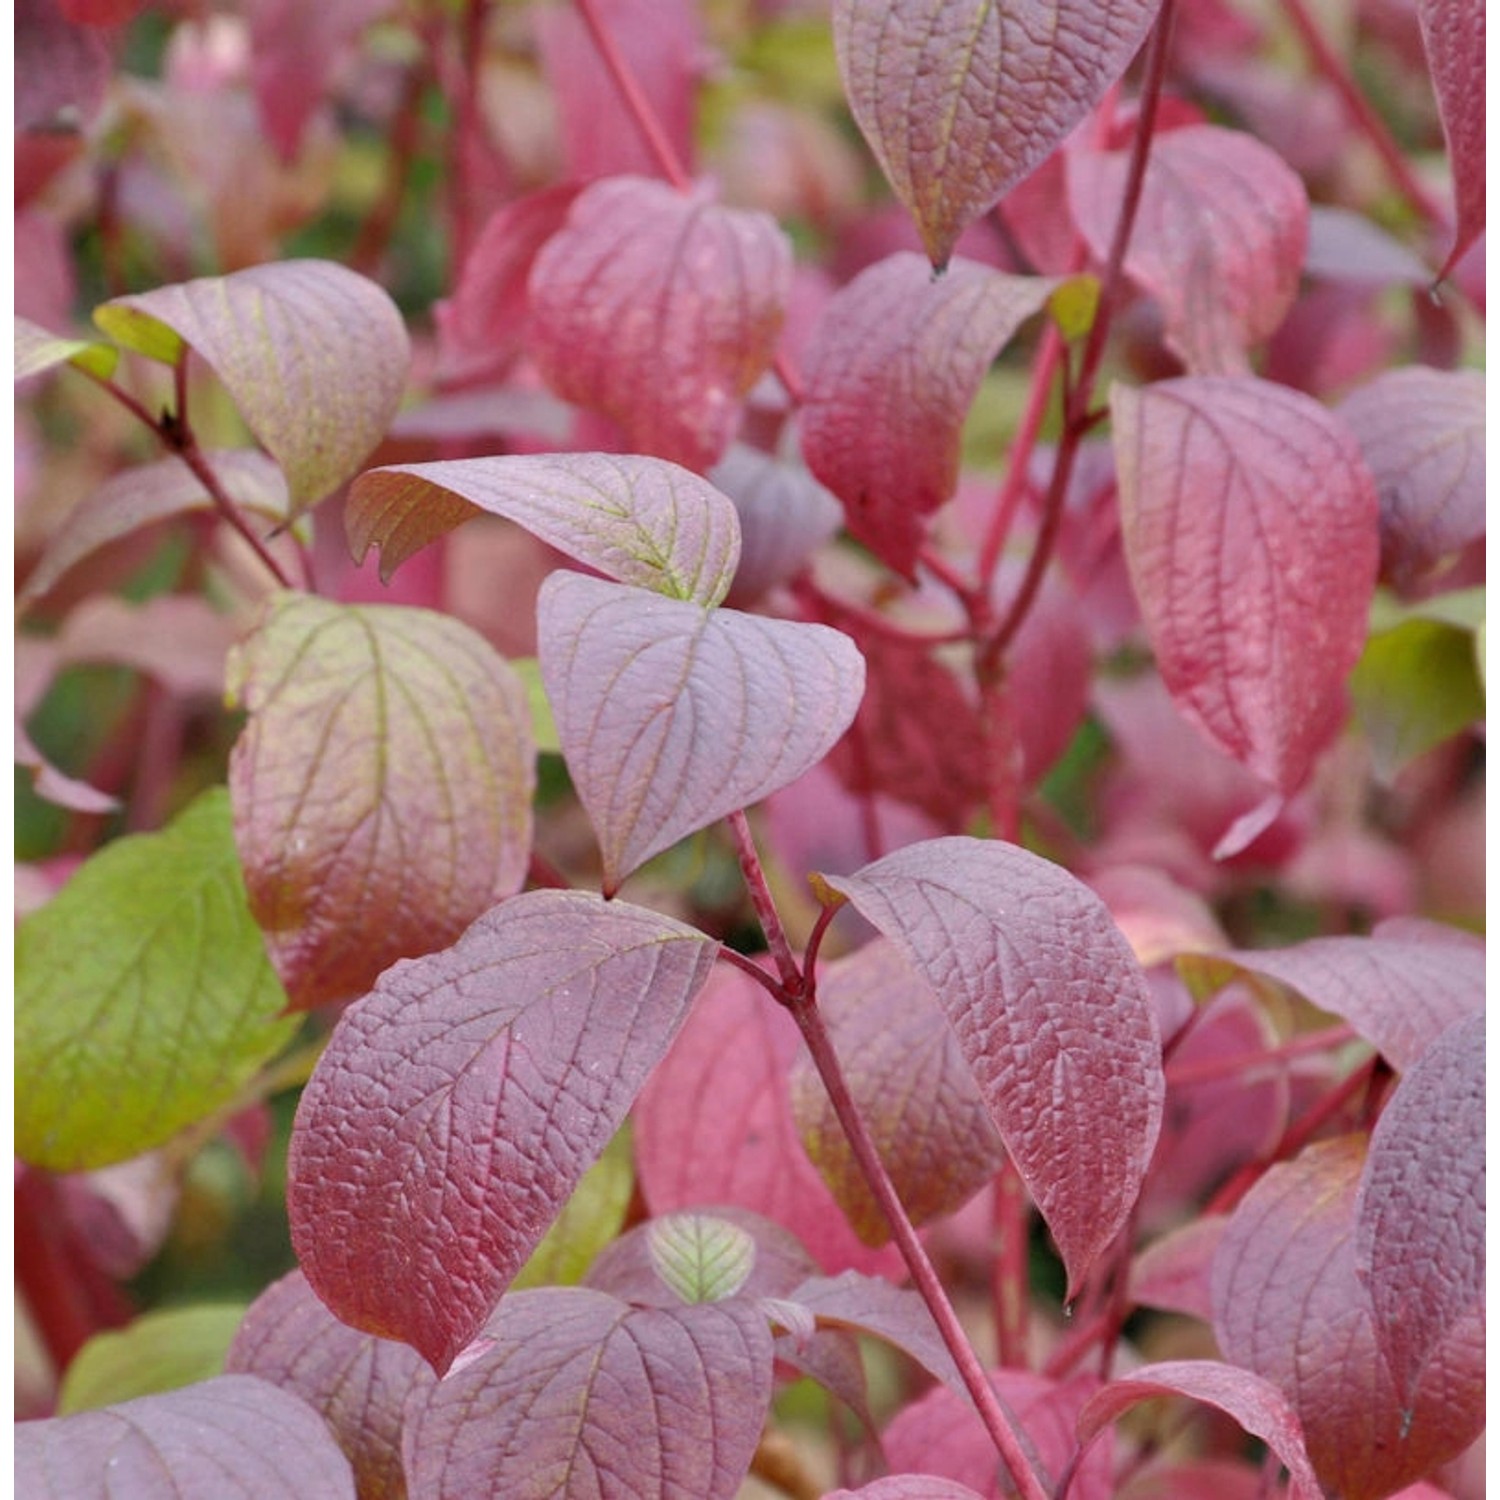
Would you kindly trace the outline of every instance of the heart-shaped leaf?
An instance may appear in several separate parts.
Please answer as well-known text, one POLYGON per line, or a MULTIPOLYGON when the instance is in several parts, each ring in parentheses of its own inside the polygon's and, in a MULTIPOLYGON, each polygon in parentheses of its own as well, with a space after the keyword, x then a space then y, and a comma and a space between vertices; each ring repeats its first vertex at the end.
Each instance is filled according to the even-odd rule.
POLYGON ((1355 1206, 1356 1268, 1369 1290, 1380 1348, 1391 1370, 1403 1405, 1410 1404, 1429 1361, 1463 1318, 1483 1306, 1485 1285, 1485 1025, 1482 1013, 1456 1023, 1427 1049, 1400 1081, 1374 1131, 1355 1206))
POLYGON ((563 553, 617 581, 712 607, 726 597, 740 557, 740 531, 734 504, 712 484, 673 463, 648 457, 586 453, 531 457, 518 456, 432 462, 375 469, 360 476, 351 488, 344 515, 352 550, 362 560, 372 543, 380 548, 382 578, 427 543, 482 511, 511 520, 563 553))
POLYGON ((537 602, 541 671, 571 776, 600 841, 606 895, 644 861, 691 833, 789 784, 823 757, 852 721, 863 689, 864 661, 848 637, 825 627, 703 607, 576 574, 557 573, 546 579, 537 602))
POLYGON ((352 475, 381 438, 394 415, 404 387, 411 350, 402 318, 388 294, 374 283, 335 263, 292 259, 113 299, 95 310, 94 322, 122 346, 172 364, 188 345, 208 363, 236 403, 253 433, 285 472, 294 517, 308 509, 352 475))
MULTIPOLYGON (((1193 374, 1249 374, 1247 351, 1275 331, 1296 298, 1308 237, 1308 199, 1302 180, 1275 152, 1246 133, 1204 124, 1171 131, 1154 140, 1124 265, 1129 276, 1154 297, 1163 310, 1166 341, 1193 374)), ((1077 149, 1067 156, 1068 203, 1078 229, 1100 263, 1107 259, 1129 172, 1130 151, 1098 152, 1077 149)))
POLYGON ((1135 390, 1116 385, 1111 400, 1124 544, 1130 574, 1163 679, 1180 711, 1208 738, 1284 797, 1298 788, 1344 716, 1344 682, 1363 648, 1378 559, 1377 504, 1373 483, 1351 434, 1332 414, 1304 394, 1251 377, 1186 377, 1135 390))
POLYGON ((579 194, 564 225, 540 250, 531 269, 529 349, 551 387, 564 398, 609 416, 623 429, 632 448, 703 471, 721 458, 738 425, 741 399, 771 364, 790 289, 792 262, 789 240, 770 216, 720 207, 645 178, 619 177, 596 182, 579 194))
POLYGON ((868 268, 830 299, 812 335, 806 359, 802 449, 810 469, 843 503, 850 530, 896 570, 910 577, 926 517, 952 497, 957 484, 962 424, 987 369, 1022 322, 1043 307, 1055 281, 1007 275, 970 261, 956 261, 942 277, 935 277, 921 255, 901 251, 868 268))
POLYGON ((320 1417, 303 1402, 254 1377, 233 1374, 177 1390, 67 1417, 17 1424, 15 1438, 15 1492, 29 1500, 114 1500, 118 1497, 214 1497, 218 1500, 306 1500, 312 1493, 330 1500, 356 1500, 350 1466, 320 1417))
POLYGON ((1417 0, 1416 9, 1447 142, 1457 216, 1455 242, 1442 272, 1446 274, 1484 230, 1486 219, 1486 149, 1485 6, 1451 4, 1441 0, 1417 0))
POLYGON ((16 934, 16 1150, 29 1163, 64 1172, 108 1165, 141 1154, 232 1099, 260 1065, 281 1049, 295 1029, 296 1021, 280 1018, 286 1000, 250 913, 234 848, 228 799, 221 789, 199 798, 164 831, 117 839, 88 860, 59 894, 22 924, 16 934))
POLYGON ((587 1169, 618 1129, 646 1078, 666 1050, 710 968, 718 945, 689 927, 644 910, 574 892, 544 891, 518 895, 481 917, 451 949, 396 965, 345 1014, 301 1099, 290 1151, 288 1198, 295 1249, 310 1284, 339 1317, 359 1329, 411 1343, 441 1374, 471 1340, 587 1169))
POLYGON ((833 25, 840 67, 853 115, 897 195, 915 218, 930 262, 944 266, 961 232, 1043 160, 1125 71, 1157 13, 1156 0, 1121 0, 1104 8, 1083 0, 1058 0, 1035 12, 979 0, 834 0, 833 25))
POLYGON ((410 1347, 362 1333, 337 1320, 316 1296, 300 1271, 293 1271, 263 1292, 246 1313, 229 1350, 226 1367, 229 1372, 257 1376, 305 1402, 326 1421, 351 1464, 360 1496, 368 1500, 398 1500, 407 1493, 401 1462, 402 1413, 410 1394, 435 1384, 434 1375, 410 1347))
POLYGON ((249 709, 249 719, 230 759, 237 841, 253 910, 294 1005, 303 1007, 363 993, 394 960, 429 952, 454 940, 476 917, 524 883, 530 851, 535 758, 526 688, 479 634, 444 614, 393 606, 344 606, 303 594, 274 595, 261 626, 233 655, 228 673, 229 696, 249 709))
POLYGON ((772 1368, 772 1337, 763 1313, 745 1299, 670 1308, 633 1308, 604 1293, 583 1287, 518 1292, 506 1297, 485 1329, 486 1347, 444 1380, 415 1394, 406 1412, 405 1463, 411 1492, 425 1500, 471 1500, 477 1496, 543 1496, 564 1500, 595 1500, 602 1495, 679 1496, 705 1500, 733 1500, 749 1469, 770 1404, 772 1368))
POLYGON ((953 836, 910 845, 848 876, 827 879, 885 934, 928 983, 943 1009, 1004 1143, 1053 1233, 1067 1268, 1070 1297, 1125 1222, 1136 1200, 1160 1129, 1164 1082, 1154 1011, 1141 969, 1099 898, 1061 868, 1009 844, 953 836))

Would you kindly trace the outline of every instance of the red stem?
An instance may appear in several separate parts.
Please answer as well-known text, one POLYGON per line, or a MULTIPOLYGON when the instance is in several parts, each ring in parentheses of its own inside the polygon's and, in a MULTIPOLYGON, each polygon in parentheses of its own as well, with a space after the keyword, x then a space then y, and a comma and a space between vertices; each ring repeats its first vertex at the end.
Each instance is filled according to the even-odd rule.
POLYGON ((460 267, 467 257, 473 238, 469 163, 471 159, 471 145, 479 128, 479 76, 484 54, 484 40, 488 0, 466 0, 460 36, 462 78, 455 131, 450 155, 453 190, 449 200, 453 239, 451 254, 452 264, 460 267))
MULTIPOLYGON (((348 257, 350 268, 373 277, 379 268, 397 224, 407 192, 420 134, 422 96, 431 75, 426 55, 409 69, 389 130, 391 160, 385 174, 385 186, 361 225, 348 257)), ((454 264, 458 265, 460 224, 455 222, 454 264)))
POLYGON ((757 915, 767 940, 768 948, 777 967, 783 985, 793 994, 802 993, 803 971, 799 966, 788 941, 755 847, 753 837, 745 813, 741 810, 730 814, 728 821, 735 842, 738 859, 757 915))
POLYGON ((1008 1155, 993 1183, 992 1222, 998 1239, 992 1284, 999 1361, 1002 1366, 1025 1369, 1029 1364, 1028 1308, 1029 1290, 1029 1199, 1020 1175, 1008 1155))
POLYGON ((1170 1066, 1166 1074, 1168 1084, 1172 1086, 1194 1085, 1245 1072, 1251 1069, 1338 1047, 1355 1038, 1357 1034, 1351 1026, 1341 1025, 1305 1034, 1274 1048, 1170 1066))

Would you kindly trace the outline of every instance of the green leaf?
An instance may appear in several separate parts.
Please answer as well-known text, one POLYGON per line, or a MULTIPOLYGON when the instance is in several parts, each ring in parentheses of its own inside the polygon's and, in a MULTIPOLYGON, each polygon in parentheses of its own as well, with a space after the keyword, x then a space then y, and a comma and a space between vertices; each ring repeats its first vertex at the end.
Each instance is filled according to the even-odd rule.
POLYGON ((616 1134, 594 1165, 586 1172, 556 1220, 508 1288, 508 1292, 549 1285, 574 1285, 580 1282, 599 1252, 616 1237, 623 1225, 633 1190, 635 1179, 630 1133, 627 1127, 616 1134))
POLYGON ((184 1127, 233 1100, 258 1067, 285 1046, 298 1022, 281 1016, 286 1001, 248 907, 232 834, 228 795, 217 788, 198 799, 164 831, 118 839, 88 860, 54 899, 20 925, 16 939, 16 1150, 24 1160, 58 1172, 85 1170, 125 1160, 163 1143, 184 1127))
POLYGON ((118 350, 104 343, 72 339, 57 335, 18 315, 15 319, 15 380, 20 381, 67 362, 103 379, 109 379, 118 363, 118 350))
POLYGON ((707 1214, 677 1213, 653 1221, 647 1234, 651 1263, 662 1282, 688 1304, 715 1302, 732 1296, 744 1286, 754 1266, 756 1250, 754 1238, 737 1224, 707 1214))
POLYGON ((531 715, 532 733, 538 752, 561 753, 561 745, 551 706, 541 676, 539 662, 535 657, 513 659, 510 664, 525 686, 531 715))
POLYGON ((90 1338, 68 1366, 59 1391, 57 1415, 64 1416, 144 1396, 170 1391, 222 1374, 226 1353, 247 1308, 241 1304, 205 1304, 148 1312, 123 1329, 107 1331, 90 1338))

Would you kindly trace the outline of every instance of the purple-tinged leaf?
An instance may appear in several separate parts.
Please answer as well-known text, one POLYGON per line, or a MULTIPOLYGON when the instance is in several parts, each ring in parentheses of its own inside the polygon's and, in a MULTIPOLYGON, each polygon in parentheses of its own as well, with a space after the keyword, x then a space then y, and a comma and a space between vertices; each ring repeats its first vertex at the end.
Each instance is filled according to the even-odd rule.
POLYGON ((756 1255, 756 1241, 749 1232, 730 1221, 704 1213, 688 1212, 668 1215, 652 1220, 647 1229, 647 1248, 655 1273, 683 1304, 719 1302, 740 1292, 752 1272, 756 1255))
POLYGON ((842 512, 835 499, 804 468, 736 443, 708 477, 733 502, 740 522, 741 554, 726 601, 738 609, 750 606, 769 590, 795 576, 816 549, 831 538, 842 524, 842 512))
MULTIPOLYGON (((1155 299, 1163 311, 1165 340, 1192 374, 1249 374, 1248 350, 1266 339, 1282 321, 1297 294, 1308 237, 1308 200, 1302 180, 1276 153, 1247 133, 1201 124, 1166 133, 1153 143, 1125 263, 1126 273, 1155 299)), ((1079 230, 1097 260, 1106 261, 1124 195, 1130 152, 1075 150, 1067 158, 1068 203, 1079 230)))
POLYGON ((118 361, 118 349, 101 342, 80 340, 55 334, 18 314, 15 318, 15 380, 19 382, 64 364, 72 364, 104 379, 112 375, 118 361))
POLYGON ((1413 1402, 1403 1403, 1379 1349, 1374 1314, 1356 1268, 1355 1199, 1364 1159, 1364 1138, 1351 1136, 1315 1144, 1292 1161, 1273 1167, 1237 1207, 1215 1258, 1213 1289, 1215 1331, 1225 1358, 1275 1383, 1290 1400, 1301 1422, 1307 1452, 1324 1487, 1348 1500, 1377 1500, 1420 1478, 1467 1447, 1484 1427, 1483 1318, 1468 1318, 1452 1329, 1434 1354, 1413 1402))
POLYGON ((501 207, 485 223, 464 262, 455 291, 433 307, 439 345, 438 372, 444 383, 465 385, 502 378, 523 352, 527 315, 527 278, 537 252, 562 225, 581 186, 573 181, 545 187, 501 207))
MULTIPOLYGON (((73 567, 102 548, 146 527, 191 512, 211 512, 215 505, 197 476, 177 459, 171 458, 120 471, 106 480, 69 513, 27 579, 17 601, 23 607, 45 594, 73 567)), ((286 482, 277 466, 260 451, 244 450, 213 450, 204 456, 230 498, 238 506, 279 526, 289 518, 286 482)))
POLYGON ((833 22, 840 67, 853 115, 897 195, 916 219, 930 262, 944 266, 960 233, 1053 150, 1125 70, 1158 11, 1154 0, 1120 0, 1104 8, 1077 0, 1061 0, 1033 11, 996 6, 985 0, 835 0, 833 22))
POLYGON ((763 1313, 744 1300, 668 1308, 633 1308, 591 1288, 522 1291, 505 1297, 484 1331, 486 1347, 436 1385, 414 1395, 406 1414, 405 1457, 409 1486, 417 1500, 469 1500, 485 1494, 516 1500, 595 1500, 647 1496, 734 1500, 760 1439, 771 1395, 772 1337, 763 1313))
POLYGON ((305 1500, 314 1493, 322 1500, 356 1500, 350 1466, 320 1417, 301 1401, 252 1376, 230 1375, 173 1391, 67 1417, 20 1423, 15 1427, 15 1492, 29 1500, 186 1500, 210 1496, 217 1500, 305 1500))
POLYGON ((650 457, 585 453, 550 456, 489 457, 394 466, 367 471, 353 483, 346 506, 345 522, 354 556, 362 560, 372 543, 380 548, 382 578, 424 545, 482 511, 517 523, 557 550, 614 580, 711 607, 724 600, 741 555, 739 523, 733 503, 709 482, 675 464, 650 457))
MULTIPOLYGON (((1184 1462, 1155 1463, 1137 1471, 1119 1488, 1116 1500, 1267 1500, 1268 1493, 1260 1470, 1249 1462, 1203 1459, 1184 1462)), ((1425 1497, 1411 1496, 1408 1500, 1425 1500, 1425 1497)))
POLYGON ((857 1490, 841 1489, 827 1493, 822 1500, 985 1500, 980 1493, 964 1484, 930 1475, 909 1473, 888 1476, 861 1487, 857 1490))
POLYGON ((1409 1404, 1435 1351, 1463 1318, 1483 1307, 1485 1286, 1485 1023, 1480 1013, 1455 1024, 1424 1052, 1400 1081, 1375 1128, 1355 1205, 1356 1270, 1368 1289, 1376 1321, 1376 1337, 1404 1404, 1409 1404))
POLYGON ((639 865, 684 837, 790 783, 822 758, 852 721, 864 686, 864 660, 848 637, 822 626, 719 610, 561 571, 545 581, 538 600, 539 660, 569 771, 599 838, 607 896, 639 865))
POLYGON ((1212 1262, 1228 1220, 1224 1215, 1211 1215, 1194 1220, 1168 1233, 1136 1256, 1130 1268, 1129 1295, 1137 1304, 1212 1321, 1210 1282, 1212 1262))
POLYGON ((1296 791, 1343 718, 1343 684, 1363 648, 1377 565, 1377 504, 1374 486, 1351 433, 1328 411, 1303 394, 1255 378, 1185 377, 1138 391, 1116 385, 1112 405, 1124 543, 1131 577, 1162 676, 1180 712, 1211 740, 1283 797, 1296 791))
MULTIPOLYGON (((643 1092, 634 1117, 638 1171, 644 1196, 655 1214, 702 1206, 724 1214, 723 1205, 738 1205, 769 1218, 795 1235, 826 1272, 849 1268, 900 1276, 902 1263, 896 1250, 871 1251, 859 1241, 801 1146, 788 1098, 788 1072, 802 1042, 794 1022, 752 979, 736 970, 720 967, 675 1044, 643 1092)), ((762 1239, 747 1293, 783 1295, 798 1283, 762 1285, 759 1279, 772 1254, 762 1239)), ((603 1256, 588 1280, 620 1295, 639 1296, 601 1277, 614 1250, 603 1256)))
POLYGON ((252 908, 294 1007, 362 994, 393 961, 433 951, 455 940, 474 919, 524 884, 530 852, 535 755, 525 686, 479 634, 443 614, 393 606, 344 606, 303 594, 274 595, 262 624, 231 657, 227 692, 250 713, 229 761, 237 840, 252 908))
POLYGON ((945 1012, 1008 1151, 1050 1228, 1067 1268, 1070 1297, 1126 1221, 1135 1202, 1160 1129, 1164 1087, 1159 1036, 1144 976, 1122 934, 1095 895, 1061 868, 1012 845, 955 836, 911 845, 849 876, 827 879, 888 937, 927 981, 945 1012))
POLYGON ((578 195, 563 226, 537 254, 529 279, 531 321, 527 345, 548 382, 563 398, 608 416, 621 426, 632 448, 703 471, 721 459, 739 423, 740 402, 773 360, 791 282, 792 256, 787 238, 770 216, 720 207, 646 178, 617 177, 597 182, 578 195))
POLYGON ((1338 410, 1358 441, 1379 495, 1382 574, 1401 584, 1409 583, 1446 557, 1485 535, 1485 377, 1480 371, 1409 367, 1384 372, 1346 398, 1338 410))
POLYGON ((987 368, 1024 320, 1041 309, 1056 283, 1049 280, 1011 276, 970 261, 958 260, 939 278, 919 254, 899 251, 867 269, 830 299, 813 333, 805 365, 802 449, 810 470, 843 502, 850 531, 897 571, 910 577, 927 517, 951 498, 957 485, 962 425, 987 368))
POLYGON ((694 930, 645 910, 572 892, 543 891, 516 896, 480 918, 451 949, 388 969, 370 995, 347 1010, 302 1097, 290 1150, 288 1198, 294 1245, 310 1284, 339 1317, 357 1328, 410 1343, 441 1373, 469 1343, 587 1169, 618 1129, 646 1078, 666 1050, 708 973, 718 946, 694 930))
POLYGON ((13 9, 13 37, 14 121, 17 132, 47 135, 67 129, 78 131, 97 112, 114 71, 110 44, 95 31, 73 24, 56 0, 18 0, 13 9))
POLYGON ((1484 230, 1486 221, 1486 144, 1485 5, 1452 3, 1447 0, 1417 0, 1417 13, 1447 143, 1457 219, 1455 242, 1441 273, 1445 276, 1484 230))
POLYGON ((1292 1500, 1322 1500, 1323 1491, 1309 1461, 1297 1416, 1277 1386, 1243 1369, 1210 1360, 1184 1360, 1145 1365, 1103 1387, 1092 1396, 1078 1417, 1078 1438, 1086 1446, 1125 1411, 1139 1402, 1162 1396, 1181 1396, 1210 1405, 1232 1417, 1246 1432, 1262 1440, 1290 1474, 1292 1500))
POLYGON ((360 1500, 405 1500, 407 1489, 401 1461, 402 1411, 410 1394, 436 1384, 430 1369, 410 1347, 362 1333, 338 1321, 317 1298, 300 1271, 293 1271, 267 1289, 248 1309, 228 1353, 226 1369, 231 1373, 257 1376, 304 1401, 325 1419, 352 1467, 360 1500))
POLYGON ((1483 942, 1455 931, 1453 941, 1435 941, 1404 923, 1388 933, 1380 929, 1372 937, 1342 936, 1319 938, 1283 949, 1244 950, 1216 956, 1184 956, 1177 963, 1186 980, 1202 995, 1243 974, 1260 975, 1293 988, 1319 1008, 1348 1022, 1398 1069, 1405 1072, 1450 1025, 1483 1010, 1485 991, 1485 951, 1483 942))
POLYGON ((1316 203, 1309 208, 1307 252, 1303 272, 1309 277, 1366 284, 1381 287, 1396 285, 1425 288, 1432 282, 1431 271, 1415 253, 1363 215, 1344 208, 1316 203))
POLYGON ((188 345, 213 369, 257 438, 285 472, 293 516, 303 513, 353 474, 383 436, 401 398, 411 351, 404 324, 389 295, 374 283, 335 263, 315 260, 292 260, 251 267, 222 277, 204 278, 115 299, 95 309, 94 322, 125 348, 174 364, 188 345))
MULTIPOLYGON (((842 1062, 850 1091, 874 1137, 892 1181, 914 1226, 959 1208, 993 1177, 1004 1160, 1004 1149, 952 1030, 927 984, 910 969, 890 943, 878 939, 829 966, 818 977, 818 1003, 842 1062)), ((804 1051, 793 1063, 790 1080, 792 1108, 805 1148, 861 1239, 872 1246, 888 1243, 890 1227, 871 1194, 809 1056, 804 1051)))

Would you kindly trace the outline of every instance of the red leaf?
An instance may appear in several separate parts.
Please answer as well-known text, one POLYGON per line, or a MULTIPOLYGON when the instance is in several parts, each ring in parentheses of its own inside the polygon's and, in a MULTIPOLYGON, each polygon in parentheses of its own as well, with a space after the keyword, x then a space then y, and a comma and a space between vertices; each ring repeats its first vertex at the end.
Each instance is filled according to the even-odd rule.
POLYGON ((1485 535, 1485 376, 1477 370, 1448 371, 1409 367, 1386 371, 1348 397, 1338 410, 1356 437, 1376 484, 1380 506, 1382 572, 1404 586, 1435 564, 1485 535))
POLYGON ((527 343, 546 380, 560 396, 611 417, 623 430, 631 447, 703 471, 719 460, 736 431, 742 399, 773 360, 791 282, 792 253, 786 236, 768 215, 723 208, 646 178, 618 177, 596 182, 578 195, 563 226, 538 252, 529 277, 531 320, 527 343))
POLYGON ((1395 1378, 1400 1401, 1409 1404, 1431 1359, 1462 1318, 1483 1307, 1485 1284, 1484 1016, 1479 1013, 1453 1025, 1419 1057, 1397 1086, 1374 1131, 1355 1207, 1357 1270, 1369 1290, 1380 1348, 1395 1378))
POLYGON ((802 447, 809 468, 844 504, 849 529, 897 571, 910 578, 926 517, 952 497, 957 483, 961 427, 986 370, 1022 322, 1043 307, 1054 282, 1007 275, 970 261, 959 260, 937 278, 920 255, 900 251, 864 271, 830 300, 812 336, 806 360, 802 447))
POLYGON ((717 945, 688 927, 620 902, 606 904, 581 893, 546 891, 517 896, 486 914, 449 950, 387 970, 371 995, 347 1010, 301 1099, 290 1151, 288 1197, 294 1243, 308 1280, 334 1313, 357 1328, 410 1342, 441 1373, 470 1341, 582 1176, 618 1128, 651 1070, 661 1058, 709 971, 717 945))
POLYGON ((833 13, 835 42, 850 108, 897 195, 916 219, 931 263, 944 266, 961 231, 1045 158, 1125 71, 1155 17, 1154 0, 1123 0, 1104 9, 1081 0, 1058 0, 1035 13, 1009 10, 981 0, 897 0, 892 5, 836 0, 833 13))
MULTIPOLYGON (((1248 349, 1266 339, 1281 322, 1296 296, 1308 239, 1308 201, 1302 181, 1277 154, 1246 133, 1201 124, 1169 132, 1153 143, 1125 265, 1126 273, 1156 299, 1164 314, 1166 342, 1193 374, 1249 374, 1248 349)), ((1067 160, 1068 203, 1079 230, 1100 263, 1107 258, 1129 170, 1129 151, 1096 152, 1070 151, 1067 160)))
POLYGON ((77 24, 107 27, 118 25, 131 18, 140 8, 142 0, 57 0, 58 7, 67 19, 77 24))
POLYGON ((392 466, 370 470, 355 480, 346 503, 345 522, 354 555, 362 560, 372 543, 380 548, 383 579, 425 544, 482 512, 510 519, 558 550, 613 579, 711 607, 727 594, 739 557, 739 525, 733 504, 711 484, 671 463, 642 456, 580 453, 529 457, 493 457, 392 466))
POLYGON ((231 756, 229 777, 235 808, 235 833, 252 909, 295 1008, 362 994, 393 961, 443 948, 495 902, 521 889, 530 857, 535 754, 526 689, 511 667, 476 634, 451 618, 428 611, 388 606, 342 606, 304 594, 274 595, 263 623, 231 657, 226 693, 250 712, 231 756))
POLYGON ((1453 181, 1457 221, 1455 242, 1441 273, 1446 276, 1485 228, 1486 145, 1485 6, 1473 4, 1451 4, 1444 0, 1417 0, 1417 13, 1446 138, 1453 181))
POLYGON ((822 1500, 984 1500, 980 1493, 963 1484, 923 1473, 892 1475, 875 1481, 856 1490, 840 1489, 826 1494, 822 1500))
POLYGON ((312 1493, 330 1500, 356 1500, 350 1467, 320 1417, 301 1401, 252 1376, 229 1375, 176 1390, 65 1417, 17 1424, 14 1435, 16 1492, 32 1500, 174 1500, 211 1495, 217 1500, 304 1500, 312 1493))
POLYGON ((934 989, 1008 1150, 1053 1233, 1067 1268, 1070 1298, 1127 1219, 1137 1198, 1160 1126, 1164 1085, 1155 1019, 1143 975, 1127 943, 1096 896, 1059 867, 1014 846, 954 836, 909 846, 851 875, 827 880, 887 936, 934 989))
POLYGON ((70 126, 76 131, 88 123, 98 109, 113 70, 109 42, 92 29, 79 27, 56 0, 17 0, 14 9, 14 120, 17 133, 47 133, 70 126))
POLYGON ((1408 1418, 1380 1353, 1370 1301, 1356 1271, 1354 1208, 1364 1151, 1363 1138, 1346 1137, 1309 1147, 1294 1161, 1273 1167, 1237 1208, 1216 1256, 1213 1283, 1216 1334, 1226 1358, 1277 1384, 1292 1402, 1303 1427, 1307 1451, 1324 1486, 1348 1500, 1380 1500, 1467 1448, 1484 1425, 1483 1323, 1468 1318, 1450 1333, 1431 1362, 1408 1418))
POLYGON ((247 1311, 225 1359, 226 1372, 258 1376, 307 1403, 325 1419, 352 1466, 361 1500, 401 1500, 407 1490, 401 1463, 402 1410, 410 1393, 435 1384, 431 1371, 410 1347, 360 1333, 335 1319, 313 1293, 301 1271, 293 1271, 263 1292, 247 1311))
POLYGON ((1249 1433, 1265 1442, 1291 1475, 1293 1500, 1322 1500, 1323 1492, 1308 1460, 1297 1416, 1276 1386, 1248 1372, 1213 1360, 1182 1360, 1142 1366, 1098 1391, 1079 1414, 1077 1435, 1085 1446, 1127 1409, 1141 1401, 1164 1395, 1184 1396, 1212 1406, 1230 1415, 1249 1433))
POLYGON ((548 1495, 563 1500, 593 1500, 602 1495, 678 1496, 733 1500, 748 1471, 766 1416, 771 1394, 772 1338, 765 1317, 754 1304, 740 1299, 689 1306, 637 1309, 598 1291, 574 1287, 518 1292, 505 1298, 485 1329, 486 1347, 440 1383, 415 1396, 407 1410, 405 1457, 411 1491, 427 1500, 470 1500, 479 1495, 548 1495))
POLYGON ((1343 684, 1363 648, 1377 562, 1377 504, 1373 484, 1352 436, 1337 419, 1308 397, 1254 378, 1186 377, 1136 391, 1116 385, 1112 400, 1124 541, 1132 579, 1161 674, 1179 710, 1209 738, 1283 796, 1296 791, 1344 716, 1343 684))
MULTIPOLYGON (((818 1003, 843 1064, 846 1080, 914 1226, 958 1209, 994 1176, 1003 1162, 1005 1152, 955 1038, 928 986, 910 970, 890 944, 878 939, 826 968, 819 976, 818 1003)), ((793 1064, 790 1081, 792 1107, 805 1148, 862 1241, 879 1246, 890 1240, 890 1227, 865 1182, 816 1070, 804 1051, 793 1064)))
POLYGON ((1193 1220, 1154 1242, 1136 1257, 1130 1269, 1129 1295, 1138 1304, 1212 1321, 1210 1274, 1212 1261, 1228 1220, 1224 1215, 1212 1215, 1193 1220))
POLYGON ((731 812, 749 806, 794 780, 824 756, 852 720, 863 688, 864 661, 848 637, 822 626, 719 610, 576 574, 557 572, 543 584, 538 603, 540 665, 570 775, 600 840, 605 894, 653 855, 731 812))
POLYGON ((859 1242, 800 1144, 788 1097, 788 1072, 801 1043, 795 1024, 747 975, 720 967, 709 982, 705 996, 641 1096, 635 1115, 635 1141, 641 1186, 653 1213, 724 1204, 747 1207, 792 1231, 826 1272, 847 1268, 900 1276, 902 1261, 893 1249, 873 1252, 859 1242))

